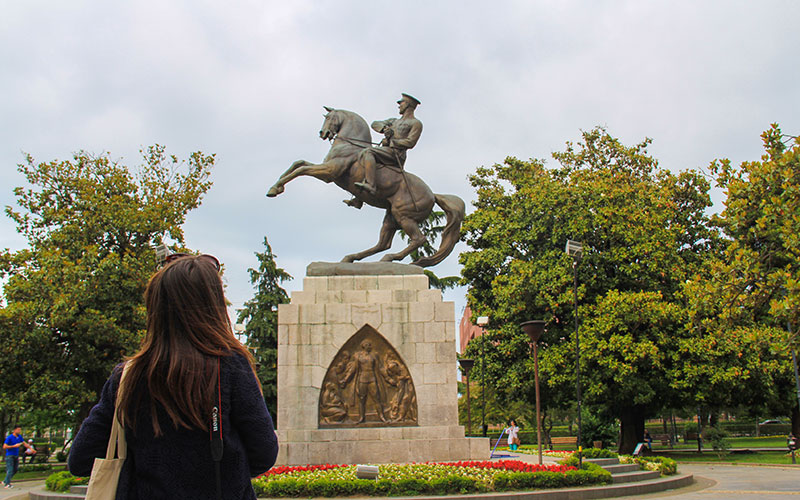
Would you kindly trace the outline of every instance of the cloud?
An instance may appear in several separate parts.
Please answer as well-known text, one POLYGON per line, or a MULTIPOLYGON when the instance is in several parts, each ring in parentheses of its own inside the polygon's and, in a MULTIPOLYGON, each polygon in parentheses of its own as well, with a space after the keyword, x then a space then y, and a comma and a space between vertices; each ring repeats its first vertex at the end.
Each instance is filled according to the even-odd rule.
MULTIPOLYGON (((507 156, 544 158, 598 123, 629 144, 653 137, 651 150, 663 166, 674 170, 706 166, 713 158, 729 157, 735 162, 756 159, 761 155, 759 133, 775 120, 793 134, 800 129, 797 64, 790 57, 800 38, 796 25, 800 4, 791 1, 737 2, 532 1, 375 3, 352 0, 327 1, 137 2, 133 4, 85 0, 65 3, 37 1, 8 3, 0 20, 0 63, 5 71, 0 83, 0 159, 0 203, 13 204, 12 187, 24 182, 14 169, 25 150, 42 161, 69 157, 74 150, 105 151, 136 164, 140 147, 158 142, 182 157, 195 150, 218 154, 213 188, 200 208, 190 215, 185 231, 190 245, 219 255, 226 263, 230 299, 239 304, 252 295, 246 273, 267 234, 281 265, 297 278, 289 288, 300 288, 306 264, 315 260, 332 260, 374 244, 383 214, 372 207, 357 211, 342 204, 345 192, 313 179, 296 179, 279 198, 265 199, 264 192, 295 159, 320 162, 330 145, 318 139, 323 105, 353 110, 369 121, 394 116, 399 92, 408 92, 422 100, 417 115, 426 125, 419 145, 409 153, 408 169, 423 178, 437 192, 458 194, 468 201, 474 198, 466 177, 478 166, 500 162, 507 156)), ((9 220, 0 220, 0 247, 25 245, 9 220)), ((455 254, 436 270, 442 274, 458 274, 455 254)))

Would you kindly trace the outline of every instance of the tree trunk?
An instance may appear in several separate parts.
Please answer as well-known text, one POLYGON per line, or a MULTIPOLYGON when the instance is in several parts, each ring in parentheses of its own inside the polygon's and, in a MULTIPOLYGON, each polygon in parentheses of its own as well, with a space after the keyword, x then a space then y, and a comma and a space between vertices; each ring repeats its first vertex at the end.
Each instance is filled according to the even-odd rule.
POLYGON ((628 455, 633 453, 637 444, 642 441, 644 435, 645 423, 644 412, 639 408, 625 408, 620 413, 620 440, 618 448, 618 453, 628 455))

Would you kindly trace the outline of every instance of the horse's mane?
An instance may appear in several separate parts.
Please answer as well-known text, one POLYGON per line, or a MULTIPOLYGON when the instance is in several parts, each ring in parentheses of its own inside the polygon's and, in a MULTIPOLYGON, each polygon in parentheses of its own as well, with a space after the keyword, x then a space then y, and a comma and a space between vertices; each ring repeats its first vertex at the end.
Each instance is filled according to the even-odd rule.
POLYGON ((342 109, 335 109, 334 112, 345 114, 346 116, 342 123, 351 122, 355 125, 354 134, 352 133, 349 135, 357 135, 352 139, 371 140, 371 134, 369 126, 364 118, 354 112, 342 109))

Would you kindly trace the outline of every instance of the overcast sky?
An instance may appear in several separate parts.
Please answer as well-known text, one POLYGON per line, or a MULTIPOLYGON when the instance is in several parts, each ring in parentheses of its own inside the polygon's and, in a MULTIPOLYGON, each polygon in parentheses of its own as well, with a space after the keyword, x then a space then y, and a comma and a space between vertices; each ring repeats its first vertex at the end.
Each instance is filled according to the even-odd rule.
MULTIPOLYGON (((74 151, 106 152, 128 164, 140 164, 139 149, 158 142, 182 158, 197 150, 218 155, 213 187, 185 225, 188 247, 217 255, 225 264, 229 298, 237 308, 253 295, 247 274, 266 234, 281 266, 296 278, 285 287, 300 290, 307 263, 333 260, 375 244, 383 212, 369 206, 359 211, 340 203, 347 193, 310 177, 293 180, 279 198, 264 197, 269 186, 296 159, 320 162, 330 146, 318 138, 324 105, 356 111, 369 121, 395 116, 400 92, 408 92, 423 102, 416 111, 425 131, 405 164, 437 192, 457 194, 469 202, 475 199, 466 177, 478 167, 501 162, 507 156, 545 158, 598 124, 628 145, 652 137, 651 153, 670 170, 706 167, 713 159, 726 157, 736 162, 758 159, 762 152, 759 134, 775 121, 789 134, 800 134, 799 2, 795 1, 415 1, 394 2, 336 1, 68 1, 0 1, 0 205, 14 205, 13 188, 25 182, 15 168, 27 152, 40 161, 69 158, 74 151)), ((0 218, 0 247, 19 249, 26 244, 9 219, 0 218)), ((433 271, 441 275, 459 274, 457 253, 464 245, 433 271)), ((461 311, 464 289, 445 294, 461 311)))

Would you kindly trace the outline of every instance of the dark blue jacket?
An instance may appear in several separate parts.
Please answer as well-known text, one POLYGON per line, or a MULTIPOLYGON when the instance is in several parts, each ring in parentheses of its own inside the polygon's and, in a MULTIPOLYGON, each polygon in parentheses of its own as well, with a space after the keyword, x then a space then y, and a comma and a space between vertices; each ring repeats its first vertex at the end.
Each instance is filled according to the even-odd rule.
MULTIPOLYGON (((180 499, 195 500, 216 499, 216 485, 214 464, 211 457, 208 431, 175 429, 164 410, 159 408, 158 413, 162 436, 155 438, 149 408, 149 397, 145 395, 136 420, 136 432, 126 426, 128 448, 127 459, 122 470, 116 500, 137 500, 180 499)), ((276 460, 278 445, 272 421, 249 364, 245 358, 238 354, 221 359, 222 417, 224 452, 221 465, 223 499, 256 499, 249 479, 270 469, 276 460)), ((99 403, 93 408, 75 438, 68 459, 69 471, 76 476, 89 477, 95 457, 105 457, 122 365, 118 365, 103 388, 99 403)), ((135 390, 146 391, 146 382, 142 381, 135 390)))

